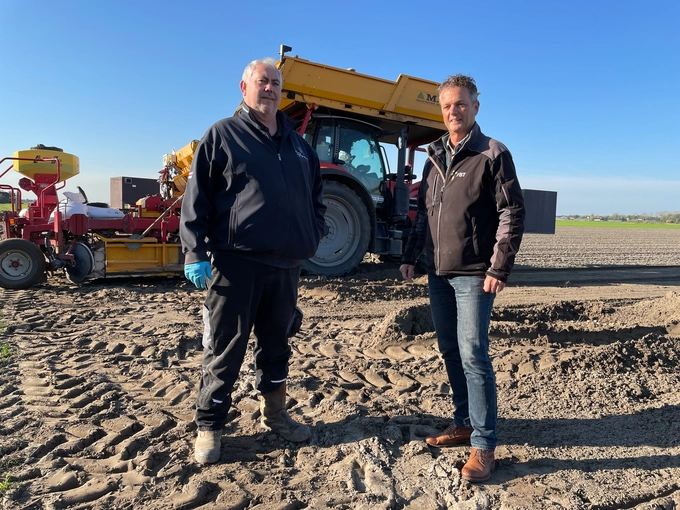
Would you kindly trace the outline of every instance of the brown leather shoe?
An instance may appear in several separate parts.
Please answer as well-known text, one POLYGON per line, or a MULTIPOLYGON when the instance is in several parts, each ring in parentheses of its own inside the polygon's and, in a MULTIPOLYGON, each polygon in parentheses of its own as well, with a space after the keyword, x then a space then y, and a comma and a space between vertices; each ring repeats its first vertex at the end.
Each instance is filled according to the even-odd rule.
POLYGON ((463 427, 455 425, 451 425, 442 432, 438 434, 432 435, 426 438, 426 443, 431 446, 438 447, 438 448, 465 444, 469 444, 470 437, 473 431, 473 427, 463 427))
POLYGON ((495 465, 494 450, 483 450, 472 448, 471 451, 470 457, 461 470, 461 474, 462 478, 471 482, 482 482, 488 480, 495 465))

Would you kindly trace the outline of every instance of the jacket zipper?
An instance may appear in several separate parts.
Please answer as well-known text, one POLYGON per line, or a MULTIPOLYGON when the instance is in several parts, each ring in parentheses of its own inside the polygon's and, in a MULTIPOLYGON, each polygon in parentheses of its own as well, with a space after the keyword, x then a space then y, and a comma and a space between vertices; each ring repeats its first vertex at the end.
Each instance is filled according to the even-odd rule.
MULTIPOLYGON (((446 185, 446 175, 439 166, 428 150, 427 156, 439 173, 434 179, 434 186, 432 186, 432 203, 433 207, 438 204, 435 199, 435 194, 437 191, 437 186, 440 174, 442 178, 442 187, 439 193, 439 203, 437 213, 437 241, 434 255, 436 260, 435 263, 435 270, 438 277, 439 275, 439 238, 441 221, 442 207, 442 200, 444 200, 444 188, 446 185)), ((434 209, 432 212, 432 216, 434 216, 434 209)))
MULTIPOLYGON (((437 187, 440 175, 442 178, 442 186, 439 192, 439 199, 437 215, 437 230, 436 235, 437 239, 436 248, 434 255, 436 259, 436 274, 439 275, 440 255, 438 247, 440 246, 440 221, 444 189, 446 184, 446 178, 445 174, 432 156, 428 152, 428 157, 436 168, 439 174, 435 178, 432 194, 433 206, 438 204, 435 199, 435 194, 437 191, 437 187)), ((434 210, 431 214, 434 215, 434 210)))
MULTIPOLYGON (((441 245, 440 240, 440 236, 441 216, 444 192, 447 181, 446 175, 449 171, 443 172, 428 150, 428 157, 437 169, 442 178, 442 184, 440 192, 437 215, 437 240, 435 252, 436 263, 435 265, 436 275, 441 276, 439 269, 440 265, 440 255, 439 246, 441 245)), ((454 170, 451 176, 451 181, 453 181, 457 175, 458 171, 454 170)), ((453 166, 455 155, 451 160, 450 166, 453 166)), ((439 176, 436 176, 435 181, 435 190, 439 176)), ((433 204, 435 204, 434 197, 435 192, 433 189, 433 204)))
MULTIPOLYGON (((281 164, 280 165, 281 175, 285 175, 282 163, 282 160, 281 153, 277 152, 278 159, 281 164)), ((290 220, 288 220, 287 228, 287 232, 290 232, 290 220)), ((287 244, 288 234, 286 237, 286 241, 284 241, 284 245, 287 244)), ((288 194, 288 188, 286 183, 286 191, 288 194)), ((291 214, 287 214, 287 218, 290 218, 291 214)), ((288 200, 288 204, 290 207, 290 200, 288 200)), ((285 250, 285 245, 282 251, 283 253, 285 250)), ((282 139, 281 144, 285 143, 282 139)), ((285 179, 284 177, 284 181, 285 183, 285 179)), ((273 142, 273 137, 272 140, 273 142)), ((280 147, 279 150, 280 151, 280 147)))
MULTIPOLYGON (((280 163, 281 163, 280 168, 281 175, 284 175, 284 171, 282 163, 282 159, 280 151, 284 141, 282 136, 281 142, 281 146, 277 146, 277 145, 268 129, 264 131, 266 135, 270 141, 276 148, 275 152, 277 153, 277 157, 280 163)), ((287 230, 290 231, 289 224, 287 230)), ((290 214, 286 216, 289 218, 290 214)), ((287 187, 285 191, 288 191, 287 187)), ((284 244, 288 242, 284 241, 284 244)), ((285 248, 281 251, 285 251, 285 248)), ((290 204, 290 201, 287 202, 290 204)), ((285 178, 284 181, 285 183, 285 178)))
MULTIPOLYGON (((443 197, 444 189, 446 184, 446 180, 444 178, 443 181, 440 193, 440 200, 438 205, 437 218, 437 241, 435 254, 436 256, 436 265, 435 267, 437 275, 440 275, 439 269, 440 265, 440 252, 439 248, 441 244, 440 235, 441 217, 443 197)), ((438 180, 438 175, 436 181, 438 180)))

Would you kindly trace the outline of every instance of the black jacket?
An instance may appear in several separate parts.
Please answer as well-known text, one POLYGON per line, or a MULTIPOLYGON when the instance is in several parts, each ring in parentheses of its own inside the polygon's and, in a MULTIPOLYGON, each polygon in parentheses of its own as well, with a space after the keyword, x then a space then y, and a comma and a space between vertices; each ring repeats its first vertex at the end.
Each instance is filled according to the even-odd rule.
POLYGON ((294 129, 294 121, 282 113, 277 111, 278 133, 271 137, 267 128, 250 114, 245 105, 237 115, 219 121, 209 128, 196 149, 182 204, 180 234, 186 264, 210 260, 207 252, 228 251, 279 267, 294 267, 315 254, 324 229, 325 206, 322 201, 323 186, 317 154, 294 129))
POLYGON ((402 257, 402 263, 414 264, 424 249, 427 269, 439 275, 489 275, 505 282, 511 270, 523 235, 525 213, 523 196, 510 152, 503 144, 484 135, 475 122, 469 139, 447 166, 446 144, 449 139, 448 133, 428 147, 428 160, 425 164, 419 191, 417 216, 402 257))

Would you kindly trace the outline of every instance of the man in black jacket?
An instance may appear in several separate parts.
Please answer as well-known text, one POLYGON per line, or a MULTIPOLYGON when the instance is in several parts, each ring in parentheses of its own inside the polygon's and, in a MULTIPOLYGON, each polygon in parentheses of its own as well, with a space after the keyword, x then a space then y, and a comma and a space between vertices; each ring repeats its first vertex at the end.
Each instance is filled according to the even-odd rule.
POLYGON ((210 127, 197 147, 182 204, 180 234, 185 256, 185 275, 199 288, 208 288, 204 306, 204 353, 195 414, 198 431, 194 458, 201 464, 219 461, 221 435, 231 403, 231 394, 245 355, 251 328, 256 339, 255 350, 256 387, 261 393, 262 423, 289 441, 302 442, 311 437, 310 427, 293 421, 286 411, 286 381, 291 350, 288 341, 288 332, 296 307, 300 262, 314 255, 323 232, 325 207, 322 202, 322 182, 317 154, 294 129, 295 123, 278 110, 281 98, 281 75, 273 59, 255 60, 245 68, 240 86, 244 100, 238 115, 221 120, 210 127))
POLYGON ((430 446, 443 447, 469 443, 472 447, 470 457, 461 472, 463 478, 476 483, 488 479, 493 468, 496 443, 497 402, 494 371, 489 354, 488 330, 495 294, 504 288, 522 238, 525 215, 523 197, 510 153, 503 144, 484 135, 475 120, 479 108, 478 93, 474 79, 456 74, 439 85, 439 100, 448 133, 430 145, 419 191, 418 212, 405 249, 400 270, 406 280, 412 281, 416 259, 423 253, 427 268, 431 309, 440 351, 445 363, 453 395, 454 413, 452 425, 442 432, 425 439, 430 446))

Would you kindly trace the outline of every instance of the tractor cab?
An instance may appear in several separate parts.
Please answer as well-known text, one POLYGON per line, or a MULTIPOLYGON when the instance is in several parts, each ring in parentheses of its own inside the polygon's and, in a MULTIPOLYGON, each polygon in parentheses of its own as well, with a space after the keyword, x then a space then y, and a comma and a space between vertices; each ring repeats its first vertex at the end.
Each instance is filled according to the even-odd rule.
POLYGON ((304 134, 305 139, 317 152, 322 168, 330 168, 346 172, 362 183, 373 198, 374 202, 379 203, 382 196, 382 185, 387 176, 386 161, 379 140, 382 133, 379 128, 368 123, 353 119, 328 116, 316 116, 310 121, 304 134))
MULTIPOLYGON (((375 209, 376 218, 385 221, 391 221, 395 209, 394 190, 398 179, 396 173, 391 173, 386 147, 390 147, 395 152, 400 151, 393 139, 394 133, 385 131, 370 123, 356 119, 326 115, 316 115, 308 122, 304 135, 305 140, 315 149, 319 157, 322 173, 326 175, 336 172, 348 173, 354 181, 359 182, 368 193, 375 209)), ((410 189, 414 179, 411 165, 405 164, 404 182, 410 189)), ((415 202, 416 189, 410 198, 410 202, 415 202)), ((415 213, 410 211, 411 221, 415 213)))

